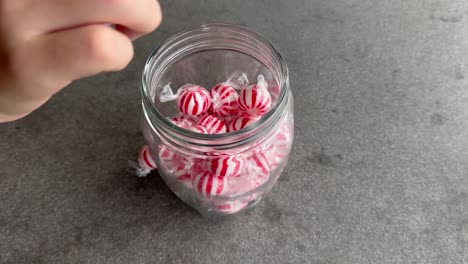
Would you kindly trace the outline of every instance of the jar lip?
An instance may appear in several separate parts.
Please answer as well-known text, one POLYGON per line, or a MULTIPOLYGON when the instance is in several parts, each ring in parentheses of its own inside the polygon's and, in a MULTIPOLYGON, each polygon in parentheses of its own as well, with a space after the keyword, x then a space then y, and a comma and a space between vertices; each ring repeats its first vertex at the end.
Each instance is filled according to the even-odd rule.
POLYGON ((179 140, 188 141, 183 139, 185 138, 200 140, 204 142, 197 145, 204 146, 213 142, 216 146, 216 141, 222 138, 224 142, 238 141, 235 138, 258 129, 268 120, 275 116, 285 108, 289 90, 289 76, 288 69, 281 55, 271 42, 264 36, 244 26, 226 23, 210 23, 188 28, 173 35, 163 42, 160 46, 152 51, 145 64, 142 76, 140 89, 143 99, 143 109, 148 122, 157 120, 156 124, 153 128, 158 127, 168 132, 173 136, 177 135, 179 140), (256 122, 252 125, 236 131, 222 134, 202 134, 193 132, 179 127, 166 118, 157 108, 150 96, 150 91, 153 74, 153 62, 163 55, 168 49, 178 44, 186 35, 199 31, 206 32, 211 29, 220 29, 233 32, 246 34, 262 43, 271 53, 280 64, 280 72, 279 76, 280 80, 276 80, 281 89, 279 94, 277 103, 273 106, 269 112, 264 115, 256 122))

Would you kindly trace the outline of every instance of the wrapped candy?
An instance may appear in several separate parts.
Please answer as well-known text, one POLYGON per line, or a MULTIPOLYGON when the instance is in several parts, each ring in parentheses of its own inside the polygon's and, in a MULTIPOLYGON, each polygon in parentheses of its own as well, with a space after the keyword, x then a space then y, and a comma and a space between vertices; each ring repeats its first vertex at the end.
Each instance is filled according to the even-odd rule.
POLYGON ((252 117, 261 116, 268 112, 271 107, 271 96, 268 91, 268 85, 263 76, 259 75, 258 79, 258 83, 253 85, 249 86, 241 91, 238 98, 238 107, 242 114, 248 116, 252 117))
POLYGON ((209 172, 202 171, 193 176, 192 183, 194 188, 198 193, 207 198, 225 193, 227 189, 227 179, 223 177, 215 175, 209 172))
POLYGON ((211 97, 206 89, 200 86, 194 85, 186 85, 180 89, 182 89, 179 96, 178 101, 177 99, 178 109, 183 113, 193 116, 197 116, 205 113, 211 105, 211 97))
POLYGON ((168 84, 164 87, 160 97, 160 102, 166 102, 176 100, 179 111, 184 114, 191 116, 198 116, 203 114, 207 112, 210 107, 212 103, 210 93, 204 88, 198 85, 192 84, 187 84, 183 86, 178 90, 177 94, 173 94, 170 84, 168 84))
POLYGON ((248 202, 242 201, 230 201, 232 202, 219 203, 214 205, 215 209, 223 213, 230 214, 231 214, 235 213, 245 208, 248 204, 248 202))
POLYGON ((251 125, 258 121, 260 117, 243 116, 239 116, 239 117, 234 118, 230 123, 228 127, 228 131, 231 132, 233 132, 242 129, 251 125))
POLYGON ((222 120, 217 118, 217 117, 207 114, 200 118, 199 122, 198 120, 198 125, 203 127, 207 129, 207 131, 211 134, 219 134, 226 133, 227 129, 225 124, 222 120))
POLYGON ((143 168, 144 171, 148 171, 148 173, 153 170, 156 169, 156 164, 150 153, 148 146, 145 145, 140 151, 138 161, 141 168, 143 168))
POLYGON ((245 162, 243 158, 237 155, 238 156, 224 156, 216 157, 208 159, 207 163, 207 167, 210 172, 216 175, 223 177, 233 177, 238 175, 242 172, 244 168, 245 162))
POLYGON ((265 152, 261 150, 256 150, 249 158, 249 159, 251 166, 255 166, 257 168, 265 174, 268 174, 270 170, 269 158, 265 153, 265 152))
POLYGON ((203 126, 199 125, 195 125, 193 126, 188 128, 189 131, 190 129, 190 131, 202 134, 209 134, 209 130, 203 126))
POLYGON ((174 117, 170 118, 170 121, 176 125, 182 128, 188 129, 189 128, 195 124, 195 119, 189 117, 183 114, 181 114, 174 117))
POLYGON ((267 148, 265 153, 268 155, 270 161, 271 169, 275 169, 286 157, 288 152, 289 152, 288 148, 289 148, 292 141, 292 136, 291 131, 288 124, 284 124, 279 132, 274 136, 274 140, 272 140, 272 145, 267 148))
POLYGON ((129 161, 128 168, 129 172, 133 173, 139 177, 144 177, 151 173, 151 171, 155 170, 156 168, 156 163, 151 155, 151 154, 147 145, 144 145, 139 152, 138 157, 136 162, 134 161, 129 161))
POLYGON ((222 117, 229 117, 237 115, 238 109, 237 103, 238 95, 236 90, 228 83, 220 83, 210 90, 210 94, 213 102, 211 110, 213 114, 222 117))

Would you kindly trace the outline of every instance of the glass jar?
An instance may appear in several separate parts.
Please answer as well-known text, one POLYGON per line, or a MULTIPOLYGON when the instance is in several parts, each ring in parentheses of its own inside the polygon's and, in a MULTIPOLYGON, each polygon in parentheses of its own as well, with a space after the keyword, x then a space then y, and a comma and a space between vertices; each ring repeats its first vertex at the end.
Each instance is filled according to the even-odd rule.
POLYGON ((173 192, 182 200, 204 215, 226 215, 238 213, 254 206, 270 191, 287 163, 293 140, 294 129, 293 112, 293 97, 289 85, 288 69, 278 51, 262 36, 244 27, 225 24, 209 24, 179 33, 169 39, 158 49, 151 54, 144 68, 141 87, 143 112, 142 128, 146 142, 155 161, 160 175, 173 192), (209 88, 239 73, 244 73, 248 80, 254 80, 260 75, 264 76, 273 102, 271 110, 252 125, 234 132, 222 134, 199 134, 177 126, 167 118, 179 113, 175 104, 158 100, 168 82, 174 87, 180 87, 187 83, 194 83, 209 88), (236 165, 237 171, 231 175, 221 175, 209 169, 223 162, 236 165))

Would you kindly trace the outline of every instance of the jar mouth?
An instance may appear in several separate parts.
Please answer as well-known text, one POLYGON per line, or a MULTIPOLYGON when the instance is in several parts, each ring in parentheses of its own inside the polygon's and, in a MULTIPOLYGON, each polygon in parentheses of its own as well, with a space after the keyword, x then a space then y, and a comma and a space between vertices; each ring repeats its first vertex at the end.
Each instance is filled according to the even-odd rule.
POLYGON ((178 33, 169 38, 158 48, 154 50, 146 61, 141 81, 142 104, 145 117, 148 123, 154 131, 158 131, 160 135, 169 141, 198 146, 208 146, 220 148, 230 148, 243 145, 259 139, 262 131, 270 131, 274 127, 286 108, 289 96, 289 76, 288 69, 281 55, 273 45, 262 35, 245 27, 231 24, 219 23, 212 23, 194 27, 178 33), (184 57, 197 52, 211 50, 231 50, 247 54, 260 61, 272 74, 280 89, 277 102, 270 110, 251 126, 232 132, 221 134, 200 134, 179 127, 166 118, 159 110, 152 98, 156 98, 151 89, 153 83, 159 82, 166 69, 184 57), (231 42, 223 44, 216 41, 218 36, 231 38, 231 42))

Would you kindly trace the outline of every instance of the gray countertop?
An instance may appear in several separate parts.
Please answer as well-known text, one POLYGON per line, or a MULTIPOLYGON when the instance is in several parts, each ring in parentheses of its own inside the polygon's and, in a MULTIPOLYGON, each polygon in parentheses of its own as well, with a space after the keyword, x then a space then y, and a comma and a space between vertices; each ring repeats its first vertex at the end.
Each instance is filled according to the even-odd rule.
POLYGON ((163 0, 165 21, 158 31, 136 42, 136 58, 126 70, 75 82, 38 111, 18 122, 0 125, 0 263, 16 264, 53 263, 353 263, 468 263, 468 2, 464 0, 404 0, 382 1, 367 0, 219 1, 163 0), (270 195, 256 209, 238 217, 222 220, 204 219, 176 198, 157 175, 140 179, 125 173, 127 159, 133 158, 143 142, 139 129, 140 100, 139 81, 144 62, 151 50, 172 34, 193 25, 214 21, 231 22, 248 26, 266 35, 279 47, 290 67, 292 88, 296 98, 296 142, 289 165, 270 195))

